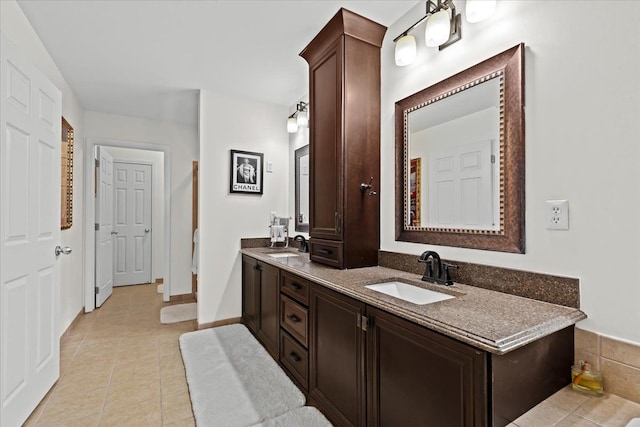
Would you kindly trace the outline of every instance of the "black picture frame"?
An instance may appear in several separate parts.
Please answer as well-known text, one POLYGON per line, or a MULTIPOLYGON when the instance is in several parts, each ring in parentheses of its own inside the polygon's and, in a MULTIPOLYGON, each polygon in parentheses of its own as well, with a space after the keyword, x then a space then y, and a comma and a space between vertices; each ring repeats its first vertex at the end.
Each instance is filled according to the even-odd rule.
POLYGON ((243 151, 239 150, 230 150, 230 193, 258 194, 263 195, 263 153, 243 151))

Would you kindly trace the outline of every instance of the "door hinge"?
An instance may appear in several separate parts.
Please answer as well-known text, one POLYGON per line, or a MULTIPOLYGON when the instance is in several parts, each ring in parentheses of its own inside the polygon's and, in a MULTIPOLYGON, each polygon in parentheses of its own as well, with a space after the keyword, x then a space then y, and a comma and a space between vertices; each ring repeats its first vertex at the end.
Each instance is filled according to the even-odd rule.
POLYGON ((491 163, 494 164, 495 164, 496 159, 495 155, 491 155, 491 163))
POLYGON ((95 231, 99 231, 100 228, 99 223, 95 223, 95 231))
POLYGON ((365 316, 358 314, 357 321, 357 327, 361 329, 366 332, 370 323, 369 319, 365 316))
POLYGON ((100 167, 100 161, 99 159, 95 159, 95 167, 98 168, 100 167))
POLYGON ((99 294, 99 287, 96 286, 95 289, 95 293, 96 295, 99 294))

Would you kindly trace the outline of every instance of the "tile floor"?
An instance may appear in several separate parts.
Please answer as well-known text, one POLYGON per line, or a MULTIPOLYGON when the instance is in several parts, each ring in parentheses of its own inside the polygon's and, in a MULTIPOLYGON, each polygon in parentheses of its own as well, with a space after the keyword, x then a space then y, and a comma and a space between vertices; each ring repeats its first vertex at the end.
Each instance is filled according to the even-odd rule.
POLYGON ((556 393, 523 415, 507 427, 596 427, 600 426, 613 427, 624 427, 633 417, 640 417, 640 404, 606 393, 601 397, 593 397, 574 392, 570 385, 556 393))
POLYGON ((179 335, 197 329, 196 321, 190 321, 166 325, 161 325, 159 311, 164 305, 161 295, 157 293, 155 284, 114 288, 113 294, 102 307, 88 314, 83 314, 61 339, 61 375, 59 380, 27 421, 25 426, 195 426, 184 369, 178 343, 179 335))
MULTIPOLYGON (((165 325, 159 323, 159 311, 164 305, 161 295, 156 293, 156 284, 115 288, 113 294, 102 307, 91 313, 82 315, 61 340, 61 376, 59 380, 27 421, 25 426, 137 426, 195 426, 178 340, 182 333, 195 330, 198 324, 194 321, 165 325)), ((575 392, 568 386, 538 405, 515 421, 508 427, 594 427, 598 426, 624 427, 632 417, 640 417, 640 404, 609 394, 599 398, 585 396, 575 392)))

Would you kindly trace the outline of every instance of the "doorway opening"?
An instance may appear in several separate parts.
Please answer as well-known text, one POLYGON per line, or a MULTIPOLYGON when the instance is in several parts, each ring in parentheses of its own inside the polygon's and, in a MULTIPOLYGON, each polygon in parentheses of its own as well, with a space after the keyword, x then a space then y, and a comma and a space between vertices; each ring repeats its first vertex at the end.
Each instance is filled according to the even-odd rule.
MULTIPOLYGON (((162 293, 164 302, 169 302, 171 289, 170 276, 171 267, 170 262, 171 245, 170 232, 171 228, 170 171, 170 150, 168 146, 127 141, 110 140, 99 138, 88 138, 85 159, 85 216, 86 224, 85 245, 86 249, 85 266, 85 312, 89 312, 96 308, 95 288, 98 284, 96 273, 102 270, 96 245, 96 228, 98 211, 100 203, 96 203, 96 195, 100 182, 100 176, 95 172, 95 159, 97 148, 110 154, 116 167, 113 171, 115 180, 119 174, 122 179, 129 169, 131 178, 140 180, 144 169, 151 171, 151 213, 150 224, 142 224, 139 237, 133 237, 129 250, 138 251, 138 263, 137 267, 141 267, 142 255, 149 256, 149 268, 146 273, 148 278, 140 282, 140 274, 133 279, 135 283, 126 283, 127 279, 113 284, 133 284, 151 282, 163 277, 162 293), (143 254, 144 250, 140 245, 144 242, 144 234, 153 235, 149 240, 151 244, 148 254, 143 254), (121 169, 116 169, 119 164, 121 169)), ((126 189, 120 188, 119 192, 114 194, 114 203, 118 210, 127 209, 127 204, 142 202, 134 197, 143 198, 144 194, 136 187, 126 203, 126 189)), ((114 212, 111 232, 115 236, 125 229, 118 222, 118 215, 124 218, 123 212, 114 212)), ((122 251, 127 251, 125 238, 118 240, 114 239, 122 251)), ((127 257, 124 252, 112 251, 122 261, 127 257)), ((115 258, 116 267, 121 271, 124 263, 115 258)), ((133 224, 129 234, 136 235, 133 224)), ((129 262, 134 260, 129 251, 129 262)), ((113 270, 113 266, 107 266, 107 270, 113 270)), ((116 183, 114 190, 118 187, 116 183)))

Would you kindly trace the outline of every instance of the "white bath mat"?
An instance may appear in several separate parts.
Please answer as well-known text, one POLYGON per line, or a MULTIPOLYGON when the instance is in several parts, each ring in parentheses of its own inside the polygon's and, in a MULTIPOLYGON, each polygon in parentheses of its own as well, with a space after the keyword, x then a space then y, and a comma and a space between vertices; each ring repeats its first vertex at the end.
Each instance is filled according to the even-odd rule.
POLYGON ((186 304, 181 304, 164 307, 160 310, 160 320, 162 324, 174 323, 191 320, 195 320, 197 317, 197 303, 188 303, 186 304))
MULTIPOLYGON (((179 339, 196 425, 203 426, 245 427, 274 418, 305 405, 305 397, 292 382, 269 354, 243 325, 235 324, 181 334, 179 339)), ((281 424, 267 424, 277 426, 281 424)))

